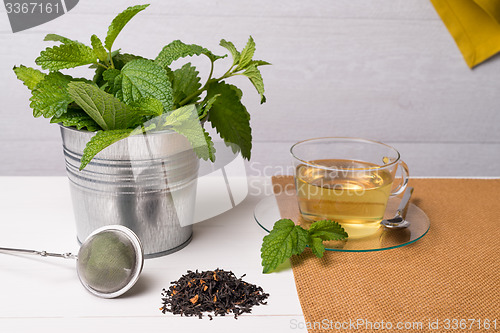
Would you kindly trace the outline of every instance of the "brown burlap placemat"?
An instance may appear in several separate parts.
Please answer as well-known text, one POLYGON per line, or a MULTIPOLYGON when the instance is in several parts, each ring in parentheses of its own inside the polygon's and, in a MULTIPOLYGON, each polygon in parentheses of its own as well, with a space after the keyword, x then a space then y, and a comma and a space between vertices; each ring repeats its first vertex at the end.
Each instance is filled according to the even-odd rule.
MULTIPOLYGON (((296 286, 305 320, 300 326, 305 326, 311 332, 345 331, 364 332, 396 332, 398 324, 406 332, 433 332, 450 331, 461 332, 496 331, 492 323, 496 318, 496 330, 500 330, 500 242, 499 237, 500 215, 500 179, 413 179, 409 184, 415 188, 412 201, 426 213, 431 222, 430 230, 423 238, 412 244, 400 248, 375 252, 336 252, 326 251, 322 259, 316 258, 308 248, 303 254, 291 258, 296 286), (489 331, 485 327, 489 320, 489 331)), ((299 214, 295 198, 282 192, 277 194, 277 189, 293 188, 293 178, 288 176, 272 177, 281 216, 291 218, 299 214)))

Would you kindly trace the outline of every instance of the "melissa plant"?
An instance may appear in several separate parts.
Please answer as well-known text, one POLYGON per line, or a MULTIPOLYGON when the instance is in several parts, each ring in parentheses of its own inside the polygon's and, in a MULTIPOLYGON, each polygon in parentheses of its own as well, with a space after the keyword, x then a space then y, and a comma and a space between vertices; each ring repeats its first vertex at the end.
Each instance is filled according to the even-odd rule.
POLYGON ((323 241, 340 240, 348 239, 348 235, 340 224, 334 221, 328 220, 321 220, 313 222, 307 230, 298 225, 289 219, 281 219, 276 221, 270 233, 263 238, 263 242, 261 248, 261 253, 263 273, 268 273, 274 270, 287 259, 294 255, 299 255, 304 251, 306 247, 309 247, 315 256, 321 258, 326 250, 323 241))
POLYGON ((215 62, 227 56, 217 56, 204 47, 175 40, 162 49, 154 60, 137 55, 122 53, 120 49, 113 50, 114 41, 127 23, 138 13, 147 8, 147 4, 130 7, 115 17, 111 23, 103 43, 98 36, 92 34, 89 45, 55 34, 48 34, 43 40, 61 43, 41 52, 35 63, 48 73, 22 65, 13 69, 18 78, 32 91, 30 106, 33 110, 34 117, 50 118, 50 122, 87 130, 96 133, 87 144, 82 157, 80 170, 84 168, 96 154, 110 145, 131 135, 170 129, 184 135, 200 158, 215 161, 215 151, 212 140, 200 123, 205 120, 215 128, 226 144, 231 146, 235 152, 239 150, 244 158, 250 159, 252 140, 249 114, 241 101, 242 91, 225 80, 233 76, 240 75, 247 76, 260 95, 261 103, 265 103, 264 86, 259 67, 270 63, 253 59, 256 44, 251 36, 241 52, 230 42, 223 39, 220 43, 232 56, 232 64, 223 75, 217 78, 213 77, 215 62), (207 57, 211 65, 207 81, 203 85, 195 66, 188 62, 176 70, 171 69, 172 63, 179 59, 194 55, 207 57), (95 71, 93 79, 77 78, 64 74, 60 70, 88 65, 95 71))

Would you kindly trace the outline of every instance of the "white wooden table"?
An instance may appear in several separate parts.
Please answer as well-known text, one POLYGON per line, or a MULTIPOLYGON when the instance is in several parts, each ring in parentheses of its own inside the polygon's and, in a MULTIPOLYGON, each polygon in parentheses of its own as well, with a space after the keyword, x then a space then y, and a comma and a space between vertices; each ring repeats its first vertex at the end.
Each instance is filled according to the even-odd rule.
MULTIPOLYGON (((171 255, 146 260, 142 274, 138 282, 128 293, 117 299, 100 299, 87 292, 79 283, 74 260, 0 253, 0 332, 134 332, 280 332, 297 331, 295 323, 304 322, 291 269, 286 269, 278 273, 261 274, 260 244, 265 233, 255 222, 253 216, 253 208, 265 194, 255 195, 258 182, 253 182, 253 192, 237 207, 221 215, 194 225, 193 241, 185 248, 171 255), (270 294, 267 305, 254 307, 252 313, 243 315, 236 320, 232 316, 208 318, 184 317, 160 312, 162 288, 166 288, 188 270, 211 270, 217 268, 232 270, 238 277, 245 274, 244 280, 262 286, 265 292, 270 294)), ((78 247, 68 183, 66 177, 0 177, 0 211, 2 215, 0 226, 0 246, 77 253, 78 247)))

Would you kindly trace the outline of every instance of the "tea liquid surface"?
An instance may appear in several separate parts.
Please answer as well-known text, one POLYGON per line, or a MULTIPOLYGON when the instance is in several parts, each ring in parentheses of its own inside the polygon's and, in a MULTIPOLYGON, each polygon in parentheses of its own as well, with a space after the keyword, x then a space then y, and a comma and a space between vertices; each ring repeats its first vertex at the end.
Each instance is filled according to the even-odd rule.
POLYGON ((350 238, 358 238, 372 234, 378 230, 380 226, 379 222, 383 219, 388 199, 392 188, 393 176, 388 170, 379 168, 375 164, 359 161, 331 159, 327 160, 316 160, 308 162, 319 167, 301 164, 297 168, 296 187, 300 211, 304 219, 309 222, 324 219, 331 219, 341 224, 348 233, 350 238))

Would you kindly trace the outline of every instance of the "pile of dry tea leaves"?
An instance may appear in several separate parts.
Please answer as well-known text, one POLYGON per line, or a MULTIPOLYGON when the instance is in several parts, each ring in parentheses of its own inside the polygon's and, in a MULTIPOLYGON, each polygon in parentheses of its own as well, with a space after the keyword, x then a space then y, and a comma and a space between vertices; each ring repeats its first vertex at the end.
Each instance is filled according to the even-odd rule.
MULTIPOLYGON (((233 272, 217 269, 213 271, 194 272, 189 271, 177 281, 172 282, 169 290, 163 289, 162 296, 162 300, 163 306, 159 309, 164 313, 169 312, 186 316, 197 316, 201 319, 205 311, 217 315, 225 316, 226 314, 233 313, 235 318, 244 313, 250 313, 253 305, 266 304, 265 299, 270 295, 263 292, 262 288, 244 281, 242 279, 245 275, 240 278, 236 277, 233 272)), ((208 313, 208 317, 212 320, 212 315, 208 313)))

